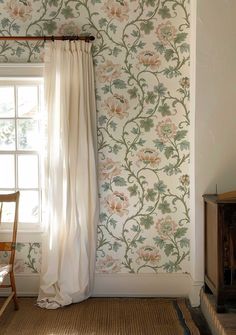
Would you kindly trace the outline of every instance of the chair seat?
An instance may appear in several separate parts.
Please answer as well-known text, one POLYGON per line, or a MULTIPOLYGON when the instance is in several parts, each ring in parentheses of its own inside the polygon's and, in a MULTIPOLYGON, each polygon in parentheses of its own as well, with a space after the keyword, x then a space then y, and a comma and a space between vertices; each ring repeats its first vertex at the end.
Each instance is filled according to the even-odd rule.
POLYGON ((9 265, 4 264, 0 264, 0 286, 5 276, 10 272, 12 267, 10 266, 12 265, 7 264, 9 265))

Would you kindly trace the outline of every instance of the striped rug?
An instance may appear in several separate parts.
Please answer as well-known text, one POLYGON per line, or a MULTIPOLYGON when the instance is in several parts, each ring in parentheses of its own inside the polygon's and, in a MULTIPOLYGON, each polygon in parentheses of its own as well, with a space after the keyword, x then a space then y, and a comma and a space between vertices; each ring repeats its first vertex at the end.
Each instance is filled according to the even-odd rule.
POLYGON ((166 298, 91 298, 81 303, 72 305, 56 310, 49 310, 41 309, 35 305, 35 298, 20 298, 20 311, 14 311, 13 306, 9 307, 0 319, 0 334, 3 335, 127 335, 150 335, 154 334, 159 335, 201 335, 193 321, 185 300, 181 298, 172 299, 166 298))

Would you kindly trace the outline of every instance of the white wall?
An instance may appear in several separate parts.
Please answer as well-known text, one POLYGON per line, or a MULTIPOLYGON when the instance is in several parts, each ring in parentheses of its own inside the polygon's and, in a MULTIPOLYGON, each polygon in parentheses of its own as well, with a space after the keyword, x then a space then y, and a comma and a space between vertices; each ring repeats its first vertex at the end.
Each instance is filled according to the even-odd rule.
POLYGON ((195 127, 194 166, 195 189, 194 193, 195 209, 194 213, 195 225, 195 230, 193 236, 195 240, 195 247, 192 253, 194 255, 192 273, 194 280, 203 280, 203 207, 202 194, 207 193, 215 193, 216 183, 218 187, 218 193, 226 192, 232 190, 236 190, 236 147, 235 143, 236 133, 236 25, 235 17, 236 9, 236 0, 197 0, 196 34, 195 103, 195 127))

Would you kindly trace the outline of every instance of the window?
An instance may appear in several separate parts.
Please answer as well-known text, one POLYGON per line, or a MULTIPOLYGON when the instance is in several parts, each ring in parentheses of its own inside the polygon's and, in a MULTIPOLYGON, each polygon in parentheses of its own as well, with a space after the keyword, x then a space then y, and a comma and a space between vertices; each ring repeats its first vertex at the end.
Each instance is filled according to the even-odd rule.
MULTIPOLYGON (((0 193, 8 193, 20 190, 19 228, 24 230, 31 229, 39 229, 42 215, 42 196, 41 188, 42 180, 41 171, 43 142, 42 131, 43 83, 41 79, 20 78, 4 79, 0 80, 0 193)), ((8 212, 2 220, 4 228, 8 228, 8 223, 11 212, 10 206, 8 212)))

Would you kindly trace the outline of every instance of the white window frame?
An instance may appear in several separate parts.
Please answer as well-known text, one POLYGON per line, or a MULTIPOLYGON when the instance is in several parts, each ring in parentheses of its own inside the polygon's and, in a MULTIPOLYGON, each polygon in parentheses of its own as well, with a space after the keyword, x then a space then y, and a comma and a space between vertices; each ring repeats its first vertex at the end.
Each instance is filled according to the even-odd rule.
MULTIPOLYGON (((7 85, 10 82, 14 81, 17 83, 18 79, 20 82, 25 84, 34 82, 37 83, 43 83, 43 76, 44 64, 32 63, 23 64, 17 63, 0 63, 0 78, 1 82, 7 85)), ((19 224, 18 228, 18 232, 23 234, 28 233, 41 233, 43 229, 42 228, 41 215, 39 223, 19 224)), ((10 227, 6 225, 0 225, 0 232, 5 233, 9 233, 10 227)), ((41 202, 41 199, 38 200, 41 202)), ((40 178, 39 181, 40 183, 40 178)))

